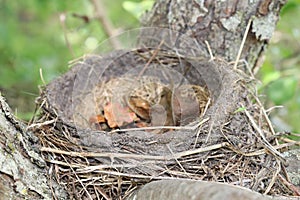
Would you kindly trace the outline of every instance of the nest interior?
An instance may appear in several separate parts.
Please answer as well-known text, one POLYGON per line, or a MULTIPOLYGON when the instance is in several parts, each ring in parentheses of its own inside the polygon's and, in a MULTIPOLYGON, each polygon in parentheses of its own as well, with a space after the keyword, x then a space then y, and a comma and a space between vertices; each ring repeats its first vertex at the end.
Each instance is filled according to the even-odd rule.
MULTIPOLYGON (((194 58, 179 56, 174 52, 168 52, 163 50, 143 49, 118 51, 102 56, 93 55, 87 56, 76 62, 68 72, 45 87, 37 102, 41 110, 31 126, 40 140, 42 153, 45 159, 53 169, 50 178, 54 178, 60 183, 65 185, 71 197, 78 199, 90 198, 119 199, 125 199, 137 188, 153 180, 172 179, 189 179, 222 182, 239 185, 261 193, 274 194, 291 194, 278 177, 282 172, 284 161, 278 151, 278 142, 274 131, 260 102, 251 86, 251 77, 233 70, 229 64, 221 60, 210 60, 206 58, 194 58), (169 129, 160 135, 141 129, 118 129, 109 131, 97 130, 83 124, 77 123, 74 116, 78 113, 87 113, 95 111, 95 104, 88 101, 87 97, 99 82, 104 82, 125 74, 139 72, 146 64, 157 69, 168 68, 176 72, 171 78, 177 81, 176 75, 183 75, 189 83, 207 87, 211 96, 212 104, 201 116, 194 119, 191 123, 169 129)), ((163 73, 153 74, 158 77, 163 73)))

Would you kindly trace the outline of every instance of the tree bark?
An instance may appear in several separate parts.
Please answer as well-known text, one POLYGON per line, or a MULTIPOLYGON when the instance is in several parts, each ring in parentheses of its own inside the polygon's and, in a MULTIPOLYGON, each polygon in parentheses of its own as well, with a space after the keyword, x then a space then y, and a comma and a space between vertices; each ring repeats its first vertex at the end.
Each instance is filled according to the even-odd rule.
MULTIPOLYGON (((246 1, 230 0, 226 1, 200 0, 181 1, 179 0, 158 0, 151 11, 146 14, 143 19, 143 26, 163 27, 178 31, 195 39, 205 55, 209 56, 207 45, 208 43, 214 56, 223 58, 228 61, 235 61, 248 23, 251 19, 251 27, 247 36, 240 59, 244 59, 248 63, 247 67, 253 72, 257 71, 261 64, 260 60, 276 26, 280 10, 285 1, 283 0, 260 0, 246 1)), ((4 99, 0 95, 0 143, 1 147, 0 156, 0 199, 8 199, 13 197, 15 199, 52 199, 54 193, 58 199, 67 199, 66 191, 56 182, 49 182, 45 168, 45 163, 39 154, 36 138, 30 131, 26 130, 26 126, 15 118, 4 99), (51 191, 50 188, 57 188, 57 191, 51 191)), ((155 188, 162 188, 159 184, 155 188)), ((139 194, 144 195, 142 190, 139 194)))
MULTIPOLYGON (((207 41, 211 49, 214 56, 223 58, 229 62, 235 61, 248 23, 251 18, 252 22, 251 27, 249 31, 247 39, 244 45, 240 59, 248 61, 248 67, 255 73, 261 64, 260 60, 266 47, 268 42, 271 38, 279 18, 280 9, 286 1, 278 0, 271 1, 269 0, 239 1, 240 0, 217 1, 211 0, 192 0, 188 1, 174 0, 158 0, 151 11, 146 14, 143 19, 143 26, 160 27, 165 27, 186 34, 192 38, 195 38, 201 49, 207 49, 207 44, 204 42, 207 41)), ((208 56, 208 51, 205 52, 208 56)))
POLYGON ((0 93, 0 144, 1 148, 0 153, 0 199, 6 200, 7 199, 52 199, 52 192, 56 193, 60 200, 61 199, 67 198, 65 190, 55 182, 51 183, 48 180, 47 173, 45 169, 46 164, 43 159, 38 153, 37 139, 31 132, 27 130, 25 125, 14 117, 11 110, 0 93), (50 184, 55 185, 56 191, 51 191, 49 185, 50 184))

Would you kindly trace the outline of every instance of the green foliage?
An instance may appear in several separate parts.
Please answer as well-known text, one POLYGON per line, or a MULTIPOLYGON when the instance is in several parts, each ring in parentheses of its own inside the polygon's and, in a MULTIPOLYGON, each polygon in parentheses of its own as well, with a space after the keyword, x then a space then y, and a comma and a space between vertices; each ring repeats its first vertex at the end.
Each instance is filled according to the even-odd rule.
POLYGON ((276 105, 280 105, 285 103, 287 102, 295 96, 296 92, 297 85, 298 79, 297 81, 296 77, 290 76, 292 77, 280 78, 269 84, 268 88, 267 89, 267 94, 271 101, 273 101, 276 105))
POLYGON ((267 102, 268 106, 278 105, 282 105, 285 107, 272 113, 277 119, 277 127, 281 130, 280 126, 287 126, 291 131, 300 132, 300 87, 299 89, 300 81, 300 59, 299 55, 300 49, 300 28, 298 20, 300 17, 300 0, 290 0, 283 8, 281 14, 281 18, 278 23, 277 30, 272 39, 266 56, 266 60, 260 72, 261 79, 263 84, 261 89, 262 93, 267 95, 267 102))
MULTIPOLYGON (((81 56, 94 50, 97 45, 106 38, 101 25, 97 20, 93 20, 94 10, 93 6, 90 1, 51 0, 8 1, 0 0, 0 52, 0 90, 4 90, 4 94, 7 98, 9 103, 14 109, 18 109, 17 113, 21 118, 28 119, 34 108, 34 98, 39 95, 38 86, 42 84, 39 72, 40 68, 43 70, 43 76, 47 83, 68 69, 68 61, 81 56), (65 30, 60 20, 61 14, 65 14, 65 30), (74 56, 66 44, 65 36, 67 38, 74 53, 74 56), (85 16, 90 19, 88 23, 81 18, 73 15, 85 16)), ((122 0, 117 0, 113 1, 105 0, 104 5, 112 22, 119 30, 138 26, 138 22, 136 18, 122 8, 122 0)))
MULTIPOLYGON (((49 0, 10 1, 0 0, 0 69, 0 92, 7 96, 9 103, 14 109, 18 108, 17 114, 24 119, 29 119, 34 108, 34 98, 39 95, 38 86, 42 84, 39 72, 41 67, 44 78, 47 83, 68 69, 68 61, 94 50, 101 41, 105 40, 106 36, 99 22, 92 19, 94 9, 91 1, 49 0), (62 26, 60 19, 61 14, 65 14, 65 30, 62 26), (73 56, 66 43, 67 38, 74 53, 73 56), (88 22, 84 20, 84 17, 90 18, 88 22)), ((267 55, 266 61, 261 70, 260 74, 263 85, 261 89, 262 93, 267 95, 268 106, 284 104, 285 110, 276 113, 284 122, 292 126, 292 130, 300 132, 300 93, 299 89, 300 77, 300 62, 299 51, 300 31, 298 19, 300 18, 300 0, 289 0, 287 5, 283 8, 277 30, 271 42, 267 55)), ((154 0, 103 0, 103 5, 109 19, 119 32, 139 26, 138 19, 143 11, 151 8, 154 0)), ((242 111, 242 107, 235 112, 242 111)))
POLYGON ((234 114, 244 111, 246 108, 244 107, 239 107, 238 109, 234 111, 234 114))

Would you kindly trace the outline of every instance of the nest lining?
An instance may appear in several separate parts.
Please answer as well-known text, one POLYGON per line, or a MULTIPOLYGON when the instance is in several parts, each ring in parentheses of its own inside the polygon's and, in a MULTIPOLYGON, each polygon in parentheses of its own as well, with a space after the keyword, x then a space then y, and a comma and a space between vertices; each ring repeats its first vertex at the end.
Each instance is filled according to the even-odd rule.
POLYGON ((283 161, 277 150, 283 147, 278 144, 264 110, 259 101, 250 89, 246 79, 230 69, 228 65, 222 61, 204 61, 198 62, 195 68, 199 70, 207 69, 207 75, 206 80, 194 71, 183 70, 181 66, 194 66, 190 60, 176 57, 172 54, 166 55, 164 51, 156 56, 157 60, 164 61, 168 67, 174 68, 180 73, 185 75, 190 83, 200 85, 206 83, 215 102, 205 113, 202 119, 210 119, 205 121, 196 120, 195 126, 184 126, 162 134, 154 134, 140 130, 121 130, 110 133, 77 126, 72 119, 74 112, 73 107, 80 104, 80 98, 96 85, 100 74, 102 74, 102 81, 107 81, 122 74, 128 63, 133 63, 137 66, 147 63, 147 60, 136 59, 141 56, 134 51, 120 52, 100 58, 93 56, 85 58, 82 62, 77 63, 69 72, 46 87, 38 101, 38 105, 42 108, 40 115, 31 126, 35 131, 41 142, 42 150, 45 159, 53 168, 51 176, 66 186, 70 195, 77 199, 91 198, 96 199, 126 199, 135 189, 149 181, 167 179, 190 179, 222 182, 244 186, 258 192, 272 194, 287 194, 291 191, 277 178, 281 170, 283 161), (218 81, 209 83, 216 71, 220 72, 222 79, 214 78, 218 81), (111 63, 111 58, 115 58, 113 64, 105 70, 98 70, 107 63, 111 63), (222 83, 222 90, 217 90, 222 83), (76 91, 69 92, 76 86, 76 91), (67 91, 61 92, 57 96, 57 91, 67 91), (90 78, 84 76, 89 73, 90 78), (93 71, 93 74, 86 72, 93 71), (251 102, 255 99, 256 103, 251 102), (217 68, 208 68, 213 66, 217 68))

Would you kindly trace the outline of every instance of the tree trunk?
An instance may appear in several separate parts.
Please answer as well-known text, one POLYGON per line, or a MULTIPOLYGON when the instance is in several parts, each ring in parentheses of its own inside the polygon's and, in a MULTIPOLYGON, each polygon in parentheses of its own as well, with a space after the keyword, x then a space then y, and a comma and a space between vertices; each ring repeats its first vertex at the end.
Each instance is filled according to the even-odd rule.
MULTIPOLYGON (((233 0, 223 1, 201 0, 179 1, 181 0, 158 0, 151 11, 146 14, 143 19, 143 26, 163 27, 178 31, 195 39, 205 55, 209 56, 208 44, 214 57, 220 57, 228 61, 235 61, 239 51, 247 25, 251 19, 251 26, 246 39, 240 59, 247 61, 247 67, 254 73, 261 64, 260 59, 273 32, 279 15, 280 10, 285 1, 279 0, 263 0, 243 1, 233 0)), ((54 192, 58 199, 68 199, 66 192, 57 182, 49 182, 49 178, 45 169, 45 163, 39 154, 36 137, 30 131, 26 130, 26 126, 20 122, 12 115, 10 110, 4 99, 0 95, 0 143, 1 147, 0 156, 0 199, 7 199, 11 198, 18 199, 52 199, 54 192), (56 191, 51 191, 50 188, 56 188, 56 191)), ((155 187, 161 187, 159 184, 155 187)))
POLYGON ((11 198, 16 199, 51 199, 53 192, 59 193, 59 197, 66 197, 66 194, 63 188, 55 183, 49 183, 45 166, 47 165, 38 153, 37 139, 31 132, 27 130, 25 125, 14 117, 11 110, 0 93, 0 144, 1 148, 0 153, 0 199, 6 200, 11 198), (56 185, 57 191, 51 191, 49 185, 50 184, 56 185))
POLYGON ((196 39, 201 49, 207 49, 206 40, 209 45, 214 56, 223 58, 229 62, 235 61, 249 20, 252 20, 252 22, 240 59, 248 62, 248 67, 254 72, 256 72, 255 67, 259 67, 263 63, 259 62, 268 42, 271 38, 279 18, 279 12, 285 1, 279 0, 272 1, 268 0, 241 1, 235 0, 222 1, 204 0, 193 0, 189 1, 173 0, 158 0, 151 11, 146 14, 143 19, 143 26, 164 27, 178 31, 191 37, 196 39))

